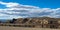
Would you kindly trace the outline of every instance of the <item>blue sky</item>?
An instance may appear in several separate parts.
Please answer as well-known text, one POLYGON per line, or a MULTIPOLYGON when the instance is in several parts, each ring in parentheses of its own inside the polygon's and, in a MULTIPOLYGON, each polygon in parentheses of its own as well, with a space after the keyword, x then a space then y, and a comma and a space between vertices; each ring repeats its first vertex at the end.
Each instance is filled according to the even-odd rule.
POLYGON ((42 17, 46 16, 49 17, 60 18, 60 0, 0 0, 0 19, 6 19, 19 18, 32 17, 42 17))
POLYGON ((16 2, 21 4, 30 5, 37 6, 43 8, 59 8, 60 6, 60 0, 0 0, 0 1, 7 2, 16 2))

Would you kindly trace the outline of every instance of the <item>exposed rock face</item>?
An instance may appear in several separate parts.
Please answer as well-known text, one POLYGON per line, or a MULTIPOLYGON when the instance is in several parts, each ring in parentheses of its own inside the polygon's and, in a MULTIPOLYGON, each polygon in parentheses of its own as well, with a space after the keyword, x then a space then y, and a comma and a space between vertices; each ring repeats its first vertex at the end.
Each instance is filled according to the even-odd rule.
POLYGON ((38 27, 49 28, 47 27, 52 28, 60 28, 60 18, 55 18, 43 17, 35 17, 31 18, 21 18, 15 19, 17 20, 12 23, 19 24, 25 24, 30 26, 34 25, 34 27, 38 27))
POLYGON ((19 18, 13 23, 19 23, 28 24, 32 23, 30 24, 43 24, 41 23, 46 24, 47 23, 48 24, 51 20, 51 23, 57 21, 57 22, 60 21, 60 19, 58 18, 53 18, 45 17, 41 17, 39 18, 19 18))

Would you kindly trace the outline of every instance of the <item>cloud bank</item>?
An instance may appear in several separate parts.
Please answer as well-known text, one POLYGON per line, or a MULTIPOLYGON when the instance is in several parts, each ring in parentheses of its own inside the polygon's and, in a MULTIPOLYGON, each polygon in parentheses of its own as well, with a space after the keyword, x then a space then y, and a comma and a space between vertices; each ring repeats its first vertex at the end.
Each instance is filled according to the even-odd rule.
POLYGON ((4 19, 6 19, 19 18, 32 17, 45 17, 43 16, 47 17, 45 16, 49 17, 60 18, 60 8, 53 9, 49 8, 42 8, 34 6, 28 5, 23 5, 18 3, 12 2, 7 2, 9 3, 0 1, 0 4, 5 5, 7 7, 3 9, 0 9, 0 19, 6 18, 4 19))

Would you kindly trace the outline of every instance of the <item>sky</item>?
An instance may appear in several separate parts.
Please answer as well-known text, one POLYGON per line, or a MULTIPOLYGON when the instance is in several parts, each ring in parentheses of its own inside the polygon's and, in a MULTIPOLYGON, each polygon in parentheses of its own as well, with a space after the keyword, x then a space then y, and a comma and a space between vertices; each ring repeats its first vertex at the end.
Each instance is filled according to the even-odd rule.
POLYGON ((7 2, 16 2, 21 4, 28 5, 37 6, 43 8, 59 8, 60 6, 60 0, 0 0, 0 1, 7 2))
POLYGON ((32 17, 46 17, 47 15, 47 17, 60 18, 60 0, 0 0, 0 19, 6 19, 19 18, 32 17))

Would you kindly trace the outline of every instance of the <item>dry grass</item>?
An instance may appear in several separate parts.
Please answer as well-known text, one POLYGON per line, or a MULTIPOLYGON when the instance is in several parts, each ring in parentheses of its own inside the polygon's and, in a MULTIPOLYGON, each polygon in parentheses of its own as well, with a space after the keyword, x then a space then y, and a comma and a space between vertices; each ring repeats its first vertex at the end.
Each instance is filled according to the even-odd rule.
POLYGON ((4 26, 0 26, 0 30, 60 30, 60 29, 55 29, 43 28, 33 28, 21 27, 16 27, 4 26))

